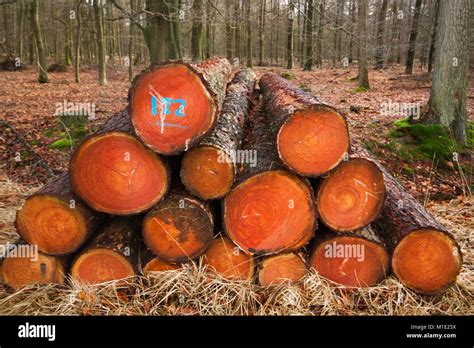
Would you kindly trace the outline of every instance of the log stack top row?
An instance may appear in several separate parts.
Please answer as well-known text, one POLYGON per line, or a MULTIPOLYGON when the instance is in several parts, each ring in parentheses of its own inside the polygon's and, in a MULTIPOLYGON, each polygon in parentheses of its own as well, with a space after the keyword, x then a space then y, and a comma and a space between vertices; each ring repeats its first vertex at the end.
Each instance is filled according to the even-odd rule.
POLYGON ((32 281, 49 282, 63 280, 67 269, 74 280, 93 283, 122 278, 136 273, 177 269, 181 264, 199 260, 226 277, 257 280, 263 286, 281 282, 298 280, 312 267, 325 278, 347 286, 369 286, 381 281, 390 271, 408 287, 423 294, 438 294, 454 282, 462 264, 460 249, 453 237, 363 148, 350 139, 348 124, 342 113, 274 73, 266 73, 260 78, 257 89, 255 73, 249 69, 234 70, 226 59, 215 58, 196 64, 173 61, 150 67, 137 77, 130 88, 128 108, 114 116, 78 146, 71 157, 69 170, 29 198, 17 213, 16 227, 24 242, 37 245, 42 255, 35 261, 7 257, 2 264, 3 280, 15 288, 32 281))

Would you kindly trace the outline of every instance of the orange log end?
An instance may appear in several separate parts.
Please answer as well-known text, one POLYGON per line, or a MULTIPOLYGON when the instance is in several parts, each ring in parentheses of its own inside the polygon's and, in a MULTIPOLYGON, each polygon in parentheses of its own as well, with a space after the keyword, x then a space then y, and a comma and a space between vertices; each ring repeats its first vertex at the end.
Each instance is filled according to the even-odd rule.
POLYGON ((110 249, 102 248, 92 248, 79 255, 72 265, 71 271, 71 275, 74 280, 87 284, 94 284, 121 279, 134 275, 135 273, 133 268, 129 261, 121 254, 110 249))
POLYGON ((15 289, 17 289, 32 283, 48 284, 51 283, 64 283, 65 271, 59 258, 42 254, 38 254, 37 259, 28 257, 8 257, 3 260, 2 267, 2 274, 3 282, 15 289))
POLYGON ((408 287, 425 294, 435 294, 441 292, 455 281, 462 264, 462 258, 461 253, 456 244, 451 237, 444 233, 437 230, 425 228, 414 231, 405 236, 396 246, 392 258, 392 268, 396 277, 408 287))
POLYGON ((317 106, 297 111, 292 115, 288 119, 280 129, 278 136, 277 144, 280 157, 286 165, 301 175, 313 177, 321 175, 336 167, 343 160, 345 153, 349 152, 350 141, 347 123, 341 115, 331 109, 317 106))
POLYGON ((169 155, 178 153, 191 146, 204 135, 214 124, 217 117, 217 107, 213 99, 204 85, 199 75, 186 65, 180 64, 169 64, 158 68, 145 74, 139 78, 132 90, 131 105, 131 119, 137 134, 147 145, 159 153, 169 155))
POLYGON ((320 275, 336 283, 350 287, 362 287, 376 284, 382 280, 388 272, 389 262, 389 258, 385 249, 378 244, 363 238, 348 236, 338 236, 324 241, 317 246, 313 252, 311 257, 310 264, 320 275))
POLYGON ((334 230, 339 231, 353 231, 365 226, 374 220, 378 215, 383 205, 385 197, 385 189, 383 173, 379 169, 376 164, 365 159, 355 158, 342 163, 323 180, 319 189, 317 199, 317 206, 320 217, 325 224, 334 230))
POLYGON ((232 241, 225 237, 220 236, 214 239, 209 248, 203 256, 202 261, 204 265, 208 265, 219 274, 225 278, 245 280, 249 280, 252 278, 254 270, 254 262, 252 257, 242 252, 232 241))
POLYGON ((158 202, 166 193, 168 186, 168 174, 165 166, 160 157, 146 148, 135 138, 125 133, 112 132, 90 138, 81 144, 71 159, 70 172, 71 183, 74 190, 88 205, 99 211, 117 215, 125 215, 139 213, 149 208, 158 202))
POLYGON ((182 267, 178 264, 174 264, 159 258, 152 258, 143 268, 143 274, 147 274, 151 272, 158 272, 172 270, 177 270, 181 268, 182 267))
POLYGON ((223 151, 211 146, 200 146, 192 149, 184 155, 181 170, 181 176, 183 183, 190 192, 203 199, 217 199, 222 197, 229 192, 234 180, 234 166, 230 158, 223 151))
POLYGON ((38 249, 43 252, 52 255, 57 255, 66 254, 74 251, 86 240, 88 233, 87 223, 77 207, 71 208, 70 202, 55 196, 46 194, 38 194, 29 197, 23 206, 17 213, 15 222, 17 229, 21 235, 28 243, 38 245, 38 249))
POLYGON ((269 257, 264 259, 260 266, 259 273, 259 281, 260 285, 265 286, 275 285, 287 282, 294 282, 299 280, 307 274, 307 267, 304 261, 300 256, 293 253, 287 253, 269 257))
POLYGON ((261 173, 253 176, 241 183, 224 198, 224 225, 228 236, 248 254, 268 254, 288 250, 296 250, 308 242, 313 235, 316 222, 316 216, 313 198, 311 189, 298 177, 286 171, 278 170, 261 173))

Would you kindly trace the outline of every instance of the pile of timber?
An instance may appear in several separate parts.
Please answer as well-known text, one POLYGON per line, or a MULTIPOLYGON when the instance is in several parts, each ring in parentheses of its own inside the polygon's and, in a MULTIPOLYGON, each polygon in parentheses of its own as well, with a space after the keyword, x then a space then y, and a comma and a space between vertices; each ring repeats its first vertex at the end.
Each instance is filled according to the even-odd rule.
POLYGON ((84 140, 75 150, 71 158, 69 170, 28 198, 16 215, 16 228, 22 239, 18 243, 29 243, 38 246, 39 255, 34 261, 24 257, 6 257, 2 262, 3 281, 15 289, 31 282, 64 282, 67 273, 73 281, 91 284, 120 279, 140 273, 159 272, 179 269, 184 263, 198 263, 228 278, 259 282, 262 287, 301 280, 311 268, 333 282, 349 287, 371 286, 381 281, 391 272, 408 287, 422 294, 438 294, 455 282, 462 263, 461 252, 452 235, 431 216, 367 151, 350 139, 347 121, 341 112, 275 74, 266 72, 257 83, 255 72, 248 69, 233 70, 227 59, 215 58, 196 64, 175 61, 152 66, 137 77, 130 88, 128 108, 112 117, 95 133, 84 140))

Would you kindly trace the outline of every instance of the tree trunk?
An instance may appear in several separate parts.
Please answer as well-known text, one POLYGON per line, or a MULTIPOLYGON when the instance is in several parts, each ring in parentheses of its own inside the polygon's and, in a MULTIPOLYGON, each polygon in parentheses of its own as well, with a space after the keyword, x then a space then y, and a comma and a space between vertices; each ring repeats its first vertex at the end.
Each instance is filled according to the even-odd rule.
POLYGON ((265 30, 266 8, 266 1, 262 1, 260 2, 259 13, 259 60, 258 65, 260 66, 264 65, 264 60, 265 54, 264 50, 265 30))
POLYGON ((293 69, 294 59, 293 53, 294 49, 293 31, 294 15, 294 0, 289 0, 289 4, 287 16, 288 20, 287 21, 287 69, 293 69))
POLYGON ((416 0, 415 7, 414 15, 411 29, 410 34, 408 51, 406 64, 406 68, 405 73, 408 74, 413 74, 413 65, 415 53, 416 45, 416 40, 418 32, 418 26, 421 10, 422 0, 416 0))
POLYGON ((74 47, 74 74, 76 83, 80 83, 80 60, 81 52, 80 50, 81 46, 80 41, 81 43, 81 33, 82 27, 81 10, 82 0, 78 0, 76 4, 76 9, 75 7, 76 15, 76 27, 74 47))
POLYGON ((38 0, 32 0, 30 7, 30 13, 35 41, 36 48, 36 52, 38 68, 38 83, 48 83, 47 67, 47 63, 42 32, 39 22, 38 4, 38 0))
POLYGON ((214 220, 210 206, 206 203, 201 201, 188 193, 181 186, 177 185, 170 191, 165 200, 158 204, 148 213, 144 219, 142 232, 144 241, 148 248, 159 257, 164 260, 175 263, 180 263, 194 260, 204 253, 210 245, 213 238, 214 220))
POLYGON ((300 175, 314 177, 323 175, 337 166, 349 151, 350 142, 347 122, 342 115, 332 108, 326 105, 310 94, 300 89, 281 77, 273 73, 267 73, 261 77, 259 84, 263 94, 266 113, 271 116, 270 131, 274 137, 279 156, 286 166, 300 175))
POLYGON ((241 15, 240 0, 234 0, 234 5, 235 27, 235 55, 239 60, 239 65, 242 60, 241 38, 241 15))
POLYGON ((226 86, 231 77, 231 66, 226 58, 216 58, 194 65, 177 62, 171 62, 153 66, 141 73, 134 81, 130 90, 130 112, 135 131, 145 144, 157 152, 166 155, 177 154, 190 148, 204 137, 216 123, 225 95, 226 86), (187 87, 176 88, 176 84, 187 87))
POLYGON ((375 61, 375 67, 378 69, 382 69, 384 65, 384 47, 385 25, 388 0, 382 0, 380 11, 378 16, 377 31, 377 44, 375 61))
POLYGON ((314 21, 313 14, 313 0, 306 0, 306 5, 307 9, 306 16, 306 58, 304 69, 306 71, 311 71, 313 63, 313 19, 314 21))
POLYGON ((297 250, 308 242, 312 237, 317 224, 314 208, 314 198, 312 189, 307 182, 290 172, 283 169, 274 145, 274 138, 270 131, 270 121, 265 115, 261 104, 250 115, 250 131, 246 136, 244 149, 255 156, 257 160, 245 164, 237 180, 238 184, 223 200, 222 218, 225 232, 245 253, 260 255, 272 254, 288 250, 297 250))
POLYGON ((323 62, 322 49, 323 31, 323 27, 325 12, 325 0, 320 0, 319 9, 319 21, 318 25, 317 44, 317 64, 319 68, 322 68, 323 62))
MULTIPOLYGON (((351 30, 352 33, 355 33, 356 23, 356 9, 355 0, 351 0, 350 9, 350 18, 351 22, 350 26, 351 30)), ((348 63, 350 64, 352 63, 354 58, 353 55, 354 38, 354 34, 350 35, 349 50, 348 63)))
POLYGON ((231 7, 230 0, 226 0, 225 5, 225 46, 226 56, 229 61, 233 60, 232 39, 232 30, 230 22, 231 21, 230 14, 230 9, 231 7))
POLYGON ((236 176, 238 167, 237 157, 242 144, 244 129, 249 112, 252 105, 250 99, 254 89, 256 75, 252 70, 242 69, 234 78, 232 82, 228 85, 226 95, 218 122, 210 134, 205 137, 199 144, 184 155, 181 168, 181 178, 183 183, 192 194, 202 199, 219 199, 229 192, 236 176))
POLYGON ((428 72, 431 72, 432 70, 434 59, 435 46, 436 38, 436 34, 438 29, 439 17, 440 2, 439 0, 435 0, 435 17, 433 26, 433 30, 431 38, 430 48, 428 60, 428 72))
POLYGON ((211 29, 212 25, 211 22, 213 14, 211 8, 211 4, 210 0, 209 0, 207 1, 206 2, 206 23, 205 38, 204 43, 205 41, 205 48, 204 59, 209 59, 211 56, 211 29))
POLYGON ((20 59, 21 64, 23 64, 24 52, 24 33, 23 29, 24 25, 25 9, 24 2, 23 0, 19 0, 18 17, 19 17, 18 22, 18 46, 17 48, 18 56, 20 59))
POLYGON ((358 78, 358 86, 368 89, 369 87, 368 71, 367 62, 367 41, 368 41, 366 24, 367 18, 367 6, 368 8, 367 0, 358 0, 358 23, 359 45, 359 52, 358 63, 359 67, 358 78))
POLYGON ((97 60, 99 68, 99 72, 98 81, 100 85, 107 85, 106 72, 106 52, 104 32, 104 28, 103 9, 100 5, 100 0, 94 0, 93 7, 94 5, 94 14, 96 35, 97 39, 98 55, 97 60))
POLYGON ((6 1, 6 2, 2 3, 3 16, 4 30, 4 34, 5 40, 3 45, 4 45, 7 56, 7 59, 15 59, 17 56, 15 44, 16 44, 15 39, 15 25, 14 21, 15 17, 15 3, 11 1, 10 2, 6 1))
POLYGON ((173 270, 177 270, 182 267, 178 264, 172 263, 165 260, 159 258, 150 251, 142 241, 139 251, 139 256, 140 270, 142 274, 146 275, 152 272, 159 272, 173 270))
POLYGON ((247 54, 246 52, 247 58, 247 67, 251 68, 253 67, 252 58, 252 34, 251 13, 251 0, 245 0, 246 8, 246 13, 247 33, 247 54))
POLYGON ((450 128, 456 140, 462 145, 466 145, 467 95, 469 56, 468 38, 469 26, 469 11, 470 1, 465 0, 441 2, 439 11, 440 17, 436 37, 434 65, 430 98, 428 104, 428 110, 422 118, 422 122, 429 124, 440 124, 450 128))
POLYGON ((77 256, 73 263, 70 271, 72 279, 87 284, 94 284, 121 279, 135 275, 137 270, 138 258, 138 245, 137 236, 139 233, 140 226, 134 218, 126 217, 117 217, 97 234, 85 249, 77 256))
POLYGON ((284 253, 286 254, 281 254, 264 258, 258 268, 258 280, 260 285, 265 287, 278 285, 279 284, 298 281, 308 273, 308 268, 304 260, 300 254, 290 253, 284 253))
POLYGON ((193 61, 201 61, 203 57, 202 40, 203 42, 203 5, 202 0, 193 0, 193 8, 192 6, 193 16, 191 46, 191 52, 193 61))
POLYGON ((146 26, 142 29, 149 53, 151 64, 156 64, 169 58, 171 54, 171 47, 172 43, 169 23, 168 19, 170 14, 167 0, 146 0, 146 26))

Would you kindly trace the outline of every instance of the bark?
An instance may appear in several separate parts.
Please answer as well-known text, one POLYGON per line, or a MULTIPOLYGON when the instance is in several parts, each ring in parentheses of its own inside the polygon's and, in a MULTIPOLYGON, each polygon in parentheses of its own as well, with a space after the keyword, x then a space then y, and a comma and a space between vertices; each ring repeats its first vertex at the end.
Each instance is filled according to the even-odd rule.
POLYGON ((202 45, 203 37, 203 5, 202 0, 194 0, 192 9, 193 11, 192 35, 191 42, 191 52, 193 61, 198 61, 202 60, 203 56, 203 49, 202 45))
POLYGON ((167 19, 169 16, 169 8, 166 0, 146 0, 146 24, 144 28, 141 28, 148 48, 151 63, 156 64, 171 57, 171 47, 172 41, 170 40, 171 36, 169 23, 167 19))
POLYGON ((107 85, 106 72, 106 52, 104 30, 104 26, 103 9, 100 5, 100 0, 94 0, 93 7, 94 5, 94 12, 95 26, 97 42, 98 53, 97 60, 98 60, 99 72, 98 81, 100 85, 107 85))
POLYGON ((38 68, 38 82, 43 83, 48 83, 47 64, 45 50, 44 41, 41 29, 39 22, 39 16, 38 7, 39 5, 38 0, 33 0, 30 5, 30 16, 33 29, 34 36, 36 48, 36 52, 38 68))
POLYGON ((15 7, 15 3, 10 1, 9 3, 8 1, 2 4, 4 36, 5 38, 4 45, 7 56, 7 58, 12 59, 16 58, 17 56, 15 44, 15 25, 14 21, 15 15, 14 14, 15 7))
POLYGON ((382 0, 380 11, 378 16, 377 31, 377 43, 376 54, 375 58, 376 62, 375 67, 378 69, 382 69, 384 65, 384 46, 385 26, 386 14, 387 10, 388 0, 382 0))
POLYGON ((76 4, 75 13, 76 11, 76 26, 74 46, 74 74, 76 83, 80 83, 80 69, 81 49, 81 44, 80 46, 81 39, 82 21, 81 14, 81 10, 82 0, 78 0, 76 4))
POLYGON ((259 13, 259 60, 258 65, 261 66, 264 64, 264 56, 265 58, 264 51, 265 32, 266 6, 266 1, 262 1, 260 2, 259 13))
POLYGON ((242 60, 241 38, 241 11, 240 0, 234 0, 234 7, 235 27, 234 31, 235 41, 235 55, 239 60, 240 63, 242 60))
POLYGON ((289 0, 289 4, 287 16, 288 19, 287 22, 287 69, 291 69, 293 68, 294 60, 294 38, 293 33, 294 27, 293 29, 294 23, 294 0, 289 0))
POLYGON ((358 62, 359 66, 358 81, 358 86, 368 89, 369 87, 368 71, 367 62, 367 29, 366 25, 367 17, 367 6, 368 8, 367 0, 359 0, 358 3, 358 23, 359 45, 360 50, 359 53, 358 62))
POLYGON ((413 65, 415 53, 416 46, 416 42, 418 31, 418 25, 421 11, 422 0, 416 0, 413 20, 410 33, 408 52, 407 57, 405 73, 408 74, 413 74, 413 65))
POLYGON ((440 5, 439 0, 435 0, 435 11, 434 9, 435 15, 433 27, 433 30, 431 38, 430 48, 428 60, 428 71, 431 72, 434 60, 435 44, 436 38, 436 34, 438 29, 439 15, 439 11, 440 5))
POLYGON ((317 41, 317 63, 318 67, 322 68, 323 63, 322 46, 323 35, 323 31, 324 25, 323 27, 325 12, 325 0, 321 0, 319 6, 319 15, 317 41))
POLYGON ((247 54, 246 52, 247 58, 247 67, 251 68, 253 67, 252 58, 252 35, 251 14, 251 0, 245 0, 246 4, 246 12, 247 32, 247 54))
POLYGON ((231 8, 230 0, 226 0, 225 5, 225 46, 226 56, 229 61, 231 61, 233 57, 232 42, 232 30, 230 22, 231 21, 230 14, 230 6, 231 8))
POLYGON ((313 19, 313 0, 306 0, 307 11, 306 14, 306 60, 304 66, 304 71, 311 71, 313 63, 313 19))

